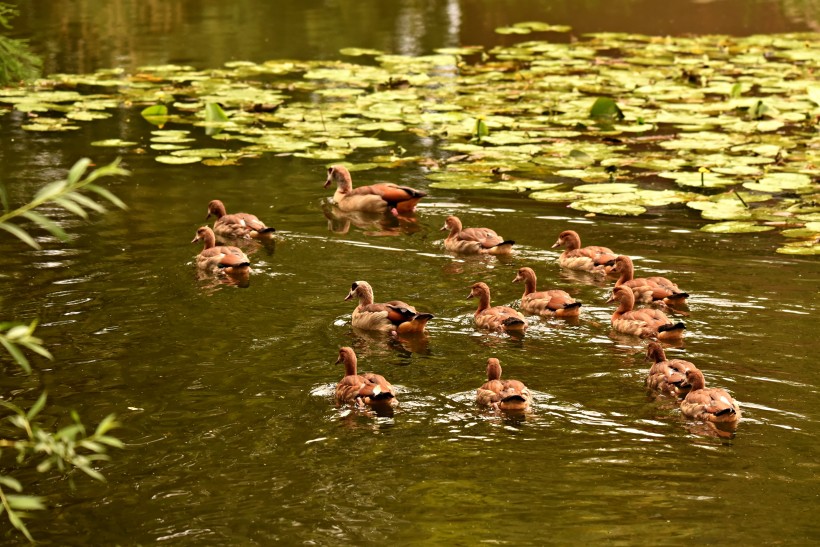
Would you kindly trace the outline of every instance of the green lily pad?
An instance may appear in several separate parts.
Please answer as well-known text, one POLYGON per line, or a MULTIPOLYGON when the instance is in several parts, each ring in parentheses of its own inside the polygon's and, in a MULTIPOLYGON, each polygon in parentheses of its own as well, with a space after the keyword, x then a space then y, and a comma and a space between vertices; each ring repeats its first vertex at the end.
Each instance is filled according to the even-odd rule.
POLYGON ((588 184, 575 186, 573 190, 578 192, 601 193, 626 193, 633 192, 637 189, 637 185, 632 183, 599 183, 597 184, 588 184))
POLYGON ((731 179, 728 179, 718 174, 714 173, 684 172, 677 171, 675 172, 662 172, 657 175, 661 177, 671 179, 680 185, 685 186, 710 188, 730 186, 739 182, 731 179))
POLYGON ((158 104, 143 109, 140 113, 145 120, 154 125, 161 127, 168 122, 168 110, 166 106, 162 104, 158 104))
POLYGON ((92 146, 103 147, 127 147, 136 146, 138 143, 131 141, 127 141, 119 139, 113 138, 103 140, 95 141, 91 143, 92 146))
POLYGON ((712 233, 752 233, 770 231, 775 228, 772 226, 761 225, 753 222, 733 221, 727 221, 706 225, 701 227, 701 231, 712 233))
POLYGON ((224 149, 214 148, 205 148, 201 149, 189 149, 179 150, 171 152, 171 155, 175 157, 195 157, 200 159, 207 158, 218 158, 224 156, 228 151, 224 149))
POLYGON ((346 48, 342 48, 340 51, 340 54, 348 56, 377 56, 385 54, 382 51, 373 49, 361 48, 350 47, 346 48))
POLYGON ((802 255, 806 256, 813 255, 820 255, 820 243, 816 240, 814 241, 790 243, 777 249, 776 252, 783 254, 796 255, 802 255))
POLYGON ((587 212, 615 216, 637 216, 647 212, 643 206, 627 203, 603 203, 596 201, 587 201, 583 200, 570 203, 570 208, 587 212))
POLYGON ((807 175, 799 173, 792 173, 778 172, 776 173, 770 173, 758 181, 754 182, 746 182, 742 186, 750 190, 773 193, 789 191, 798 192, 802 191, 806 192, 812 190, 812 179, 807 175))
POLYGON ((154 158, 157 162, 166 164, 179 165, 189 164, 196 163, 200 162, 203 158, 194 156, 186 156, 184 157, 168 155, 161 155, 154 158))
POLYGON ((165 151, 182 150, 188 148, 187 146, 183 145, 172 144, 158 143, 152 143, 149 147, 153 150, 161 151, 165 151))

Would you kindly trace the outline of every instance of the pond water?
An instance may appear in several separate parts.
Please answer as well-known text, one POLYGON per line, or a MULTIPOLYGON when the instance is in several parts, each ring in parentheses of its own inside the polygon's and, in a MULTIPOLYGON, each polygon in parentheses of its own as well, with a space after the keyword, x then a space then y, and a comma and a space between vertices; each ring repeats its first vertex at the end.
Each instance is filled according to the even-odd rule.
MULTIPOLYGON (((73 408, 91 425, 114 411, 123 425, 116 433, 128 445, 100 467, 107 484, 75 475, 76 487, 32 470, 17 474, 29 493, 47 496, 51 509, 32 516, 29 527, 42 544, 272 544, 478 543, 545 544, 811 543, 820 540, 817 493, 820 373, 815 365, 820 268, 816 258, 775 254, 784 239, 779 233, 710 234, 695 210, 672 206, 634 217, 592 216, 521 194, 434 189, 417 166, 355 172, 354 184, 393 180, 430 191, 414 221, 395 226, 351 226, 326 218, 325 161, 269 154, 225 168, 157 164, 151 154, 95 148, 89 143, 116 136, 147 144, 153 128, 134 109, 117 108, 112 118, 83 125, 71 134, 26 132, 19 113, 0 116, 0 175, 19 202, 46 182, 60 179, 76 158, 90 155, 100 166, 121 153, 132 177, 103 182, 130 207, 82 222, 66 217, 62 222, 74 236, 69 246, 42 235, 43 251, 29 250, 11 238, 0 238, 5 265, 0 291, 5 319, 42 322, 37 332, 56 356, 28 377, 6 364, 1 394, 21 406, 48 389, 47 424, 64 424, 73 408), (708 385, 727 388, 739 400, 744 414, 734 437, 715 437, 704 425, 682 419, 674 401, 646 394, 642 341, 612 333, 606 284, 560 269, 550 246, 563 229, 576 229, 586 244, 605 245, 633 257, 641 274, 672 277, 690 296, 685 343, 668 354, 692 361, 705 371, 708 385), (260 250, 251 256, 254 270, 248 289, 220 287, 196 279, 193 263, 198 247, 189 244, 212 199, 222 199, 230 211, 254 212, 281 232, 275 250, 260 250), (495 303, 513 304, 522 292, 511 280, 520 266, 534 267, 541 288, 563 288, 585 304, 579 321, 534 320, 523 339, 473 329, 474 301, 465 300, 472 282, 487 281, 495 303), (370 281, 378 302, 398 298, 435 314, 425 341, 403 341, 351 331, 347 291, 352 280, 370 281), (331 393, 343 370, 334 362, 342 345, 355 347, 361 370, 380 372, 397 387, 400 404, 392 418, 335 408, 331 393), (533 411, 522 418, 497 415, 474 408, 473 398, 491 355, 500 359, 506 377, 523 380, 535 393, 533 411), (458 214, 467 226, 486 225, 518 243, 512 257, 454 257, 443 250, 439 229, 449 214, 458 214)), ((236 59, 336 58, 339 47, 358 46, 422 55, 441 45, 514 43, 491 29, 521 20, 547 20, 581 29, 660 33, 761 33, 812 29, 811 2, 623 2, 586 2, 575 10, 575 2, 282 2, 53 2, 23 1, 19 31, 31 38, 52 73, 181 61, 206 69, 236 59)), ((421 146, 411 135, 398 139, 411 153, 421 146)), ((21 537, 4 524, 4 542, 17 544, 21 537)), ((365 163, 372 151, 351 158, 365 163)))

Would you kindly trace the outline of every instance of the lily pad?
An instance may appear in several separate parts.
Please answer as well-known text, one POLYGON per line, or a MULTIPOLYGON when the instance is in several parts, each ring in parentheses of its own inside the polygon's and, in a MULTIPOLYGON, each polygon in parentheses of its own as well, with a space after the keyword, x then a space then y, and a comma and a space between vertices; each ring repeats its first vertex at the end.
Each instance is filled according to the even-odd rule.
POLYGON ((601 193, 624 193, 633 192, 637 189, 637 185, 632 183, 600 183, 598 184, 588 184, 575 186, 573 190, 578 192, 601 193))
POLYGON ((194 156, 184 156, 186 157, 167 155, 163 155, 155 157, 155 161, 166 164, 179 165, 189 164, 201 162, 203 158, 194 156))
POLYGON ((91 146, 104 147, 128 147, 135 146, 139 143, 131 141, 127 141, 115 138, 102 140, 91 142, 91 146))
POLYGON ((806 192, 812 190, 812 179, 807 175, 799 173, 792 173, 778 172, 776 173, 770 173, 766 176, 758 181, 754 182, 746 182, 742 186, 750 190, 773 193, 792 191, 793 192, 806 192))
POLYGON ((637 216, 647 212, 643 206, 627 203, 603 203, 596 201, 587 201, 583 200, 574 202, 569 205, 570 208, 587 212, 615 216, 637 216))
POLYGON ((774 230, 774 226, 761 225, 753 222, 733 221, 727 221, 706 225, 701 227, 701 231, 712 233, 752 233, 769 231, 774 230))

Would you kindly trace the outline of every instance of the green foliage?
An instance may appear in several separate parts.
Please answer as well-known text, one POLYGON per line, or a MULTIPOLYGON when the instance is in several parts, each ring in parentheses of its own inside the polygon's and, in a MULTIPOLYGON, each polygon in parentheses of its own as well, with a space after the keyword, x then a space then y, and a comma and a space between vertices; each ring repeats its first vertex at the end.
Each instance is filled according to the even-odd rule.
MULTIPOLYGON (((106 452, 108 448, 123 448, 123 442, 107 433, 119 425, 112 414, 102 420, 93 433, 89 435, 77 414, 72 412, 73 423, 54 432, 42 429, 35 419, 46 404, 47 395, 45 391, 28 411, 6 401, 0 401, 0 405, 13 412, 7 419, 20 432, 16 439, 0 439, 0 447, 13 447, 17 452, 17 461, 21 464, 28 460, 38 460, 37 469, 41 473, 55 468, 63 474, 75 467, 100 482, 105 480, 101 473, 92 467, 93 462, 110 459, 106 452)), ((42 497, 20 494, 24 488, 15 477, 0 475, 0 514, 6 513, 11 524, 25 535, 30 541, 34 540, 22 519, 29 516, 28 511, 45 509, 42 497), (8 494, 4 487, 12 490, 18 494, 8 494)))
MULTIPOLYGON (((0 85, 5 85, 38 77, 43 62, 40 58, 31 52, 26 41, 10 38, 0 35, 0 85)), ((0 27, 10 29, 10 20, 19 14, 18 10, 11 4, 0 2, 0 27)))
MULTIPOLYGON (((0 452, 4 448, 16 449, 18 465, 36 460, 36 468, 40 473, 55 470, 64 474, 76 468, 96 480, 105 481, 103 475, 91 466, 96 462, 110 459, 106 453, 109 448, 122 448, 123 442, 107 433, 118 425, 113 415, 105 417, 90 435, 75 411, 71 413, 73 423, 54 432, 42 428, 35 419, 46 405, 47 396, 45 391, 27 411, 7 401, 0 401, 0 406, 12 412, 6 419, 17 430, 5 438, 0 438, 0 452)), ((95 193, 118 207, 125 208, 125 204, 109 191, 95 184, 101 176, 126 175, 127 171, 119 167, 119 160, 88 173, 90 159, 84 158, 75 163, 69 171, 66 179, 48 184, 41 188, 29 203, 12 210, 4 187, 0 184, 0 201, 5 212, 0 217, 0 229, 16 237, 34 248, 40 248, 40 244, 23 228, 11 222, 18 217, 28 219, 62 240, 67 240, 67 233, 53 220, 34 210, 47 203, 53 203, 83 218, 88 218, 88 211, 105 212, 105 208, 80 191, 95 193)), ((23 350, 28 350, 51 360, 53 355, 42 345, 42 340, 34 335, 37 324, 36 320, 28 324, 12 322, 0 322, 0 344, 17 364, 29 375, 33 370, 23 350)), ((5 513, 10 523, 30 541, 34 540, 23 520, 31 511, 45 509, 42 497, 21 494, 23 486, 15 477, 0 474, 0 515, 5 513)), ((0 24, 4 23, 2 5, 0 3, 0 24)))
POLYGON ((31 367, 29 362, 21 348, 26 348, 48 359, 53 358, 50 352, 42 346, 42 340, 33 334, 37 324, 36 319, 28 325, 10 322, 4 322, 0 323, 0 343, 21 368, 23 368, 27 373, 31 374, 31 367))
POLYGON ((98 168, 84 176, 91 162, 87 157, 77 161, 70 170, 67 179, 48 184, 39 190, 30 202, 13 210, 9 210, 8 198, 4 187, 0 184, 0 197, 5 213, 0 216, 0 229, 8 232, 35 249, 40 249, 40 245, 26 230, 10 221, 17 217, 24 217, 46 230, 62 241, 66 241, 68 237, 65 231, 53 220, 34 210, 48 203, 53 203, 82 218, 88 218, 87 209, 101 213, 106 211, 105 207, 81 192, 80 190, 95 193, 120 208, 126 207, 122 201, 106 189, 93 183, 101 177, 116 175, 128 175, 129 172, 119 167, 119 159, 108 165, 98 168))
POLYGON ((162 104, 159 104, 144 108, 141 112, 141 116, 148 122, 161 128, 168 122, 168 107, 162 104))

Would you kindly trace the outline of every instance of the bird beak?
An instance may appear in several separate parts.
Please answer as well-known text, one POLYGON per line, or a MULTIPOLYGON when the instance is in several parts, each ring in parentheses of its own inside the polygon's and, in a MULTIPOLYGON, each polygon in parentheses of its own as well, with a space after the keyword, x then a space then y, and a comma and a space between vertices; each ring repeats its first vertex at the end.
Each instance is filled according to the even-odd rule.
POLYGON ((343 362, 343 359, 341 355, 340 355, 337 360, 334 364, 339 364, 343 362))
POLYGON ((199 240, 199 236, 195 236, 193 240, 191 242, 192 244, 198 242, 199 240))
POLYGON ((473 292, 471 291, 469 295, 468 294, 467 299, 470 299, 474 297, 475 296, 473 292))
POLYGON ((207 214, 205 220, 208 220, 212 214, 210 210, 211 209, 209 209, 207 214))
POLYGON ((448 230, 448 228, 446 224, 438 231, 444 231, 448 230))
POLYGON ((517 274, 515 278, 514 278, 512 282, 515 283, 521 282, 522 278, 521 276, 517 274))
POLYGON ((551 247, 551 248, 555 248, 561 246, 561 241, 559 238, 551 247))
POLYGON ((614 292, 613 292, 606 302, 607 303, 612 303, 616 301, 616 300, 614 292))
POLYGON ((348 295, 344 298, 344 302, 345 301, 352 299, 355 295, 355 292, 353 291, 349 291, 348 295))

